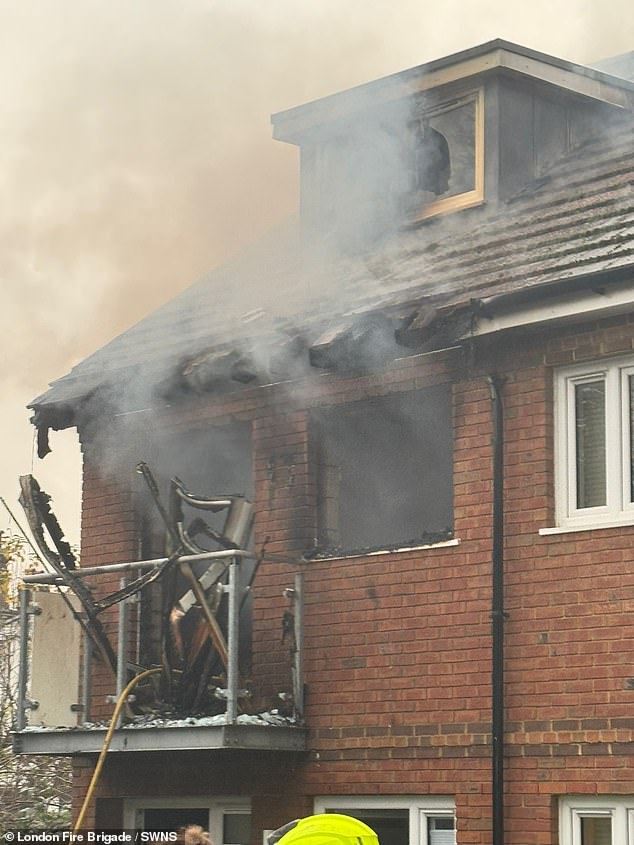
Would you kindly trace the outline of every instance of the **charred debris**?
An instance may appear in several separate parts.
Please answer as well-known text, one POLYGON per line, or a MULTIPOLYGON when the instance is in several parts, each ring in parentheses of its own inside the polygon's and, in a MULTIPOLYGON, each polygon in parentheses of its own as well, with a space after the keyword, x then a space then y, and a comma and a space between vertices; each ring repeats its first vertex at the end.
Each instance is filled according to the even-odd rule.
MULTIPOLYGON (((143 363, 143 385, 136 385, 135 402, 159 403, 170 406, 193 397, 224 393, 246 385, 263 386, 294 381, 317 373, 330 372, 356 376, 376 372, 397 359, 452 345, 471 324, 479 303, 470 300, 459 307, 444 302, 443 297, 423 298, 415 302, 395 305, 385 302, 381 310, 355 311, 337 319, 317 320, 312 326, 300 328, 286 323, 267 327, 256 325, 260 334, 243 341, 240 347, 229 345, 206 347, 192 341, 190 349, 175 360, 143 363)), ((109 411, 119 409, 121 385, 127 378, 119 371, 111 384, 104 383, 101 374, 95 382, 60 384, 59 399, 54 403, 33 403, 31 421, 36 428, 38 457, 43 458, 50 452, 49 432, 79 426, 88 431, 109 411)), ((243 318, 256 324, 267 322, 267 314, 258 312, 243 318)))
MULTIPOLYGON (((120 689, 126 686, 130 678, 147 669, 160 669, 137 688, 132 703, 127 705, 126 715, 129 722, 140 726, 158 721, 229 715, 234 722, 238 714, 253 713, 247 679, 238 675, 237 639, 231 637, 231 627, 239 627, 234 615, 242 613, 262 559, 291 564, 298 562, 267 554, 264 547, 258 553, 247 551, 253 523, 253 505, 243 495, 229 494, 207 497, 190 492, 179 478, 171 478, 168 503, 163 502, 150 467, 141 461, 135 468, 144 480, 165 531, 168 554, 162 559, 80 568, 50 505, 50 497, 31 474, 20 477, 20 500, 47 573, 28 576, 26 581, 58 590, 85 635, 85 647, 108 670, 120 689), (119 604, 121 620, 125 603, 153 585, 158 586, 161 599, 161 619, 154 633, 160 658, 155 665, 139 665, 130 661, 119 630, 119 642, 112 643, 101 614, 119 604), (115 591, 97 599, 89 583, 95 576, 113 574, 141 573, 115 591), (248 562, 248 583, 239 583, 229 570, 248 562), (212 514, 224 516, 221 529, 210 526, 204 516, 212 514), (232 696, 236 712, 229 714, 232 696)), ((290 645, 293 692, 280 692, 277 714, 298 723, 302 722, 300 683, 295 671, 299 661, 295 619, 296 606, 292 603, 281 619, 285 639, 290 645)))

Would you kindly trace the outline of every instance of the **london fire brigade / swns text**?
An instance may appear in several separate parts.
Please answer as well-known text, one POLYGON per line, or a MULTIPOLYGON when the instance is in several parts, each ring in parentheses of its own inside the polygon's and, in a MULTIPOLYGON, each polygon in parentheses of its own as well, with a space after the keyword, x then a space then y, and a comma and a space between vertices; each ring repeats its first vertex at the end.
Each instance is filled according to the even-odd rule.
POLYGON ((5 832, 4 837, 5 842, 14 843, 45 843, 49 845, 54 845, 67 843, 83 845, 87 843, 94 843, 98 845, 117 845, 117 843, 174 843, 179 835, 173 831, 122 831, 87 830, 82 832, 62 831, 33 831, 15 830, 5 832))

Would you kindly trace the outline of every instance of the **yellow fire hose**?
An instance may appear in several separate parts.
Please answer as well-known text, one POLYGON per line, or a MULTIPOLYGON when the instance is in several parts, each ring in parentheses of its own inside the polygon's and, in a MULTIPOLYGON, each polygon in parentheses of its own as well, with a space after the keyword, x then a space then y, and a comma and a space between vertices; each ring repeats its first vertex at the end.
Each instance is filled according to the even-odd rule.
POLYGON ((96 765, 81 808, 73 829, 73 833, 78 832, 81 828, 86 813, 91 801, 103 767, 119 717, 122 709, 132 689, 142 680, 163 670, 160 668, 154 668, 143 671, 132 679, 121 693, 117 701, 109 727, 96 765))

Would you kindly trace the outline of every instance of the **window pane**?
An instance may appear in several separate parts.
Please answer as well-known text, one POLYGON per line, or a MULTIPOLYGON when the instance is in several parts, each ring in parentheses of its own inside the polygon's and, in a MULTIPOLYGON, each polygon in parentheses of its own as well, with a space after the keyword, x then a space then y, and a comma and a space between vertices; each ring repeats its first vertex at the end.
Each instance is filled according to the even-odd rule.
POLYGON ((613 845, 612 832, 612 822, 610 817, 585 817, 581 819, 581 845, 613 845))
POLYGON ((433 817, 428 817, 428 845, 456 845, 455 818, 452 816, 443 816, 433 817))
MULTIPOLYGON (((448 145, 449 151, 449 159, 446 166, 446 183, 440 185, 435 194, 445 196, 454 196, 475 189, 475 158, 476 148, 475 125, 476 106, 475 102, 470 102, 430 117, 428 121, 429 128, 440 135, 448 145)), ((426 160, 429 162, 429 153, 426 160)))
POLYGON ((146 808, 143 813, 143 829, 147 831, 176 831, 181 827, 192 825, 199 825, 207 830, 209 823, 209 808, 204 808, 146 808))
POLYGON ((606 436, 605 413, 605 384, 603 380, 575 385, 576 464, 577 484, 577 508, 588 508, 606 505, 606 436))
POLYGON ((362 821, 375 831, 381 845, 409 845, 409 811, 405 809, 353 809, 347 808, 343 810, 332 808, 328 808, 327 812, 339 813, 353 817, 362 821))
POLYGON ((225 813, 223 817, 223 845, 248 845, 251 837, 251 816, 247 813, 225 813))
POLYGON ((314 432, 318 446, 319 546, 327 553, 433 542, 450 537, 453 515, 453 438, 451 389, 447 384, 384 399, 357 402, 317 413, 313 416, 314 432))

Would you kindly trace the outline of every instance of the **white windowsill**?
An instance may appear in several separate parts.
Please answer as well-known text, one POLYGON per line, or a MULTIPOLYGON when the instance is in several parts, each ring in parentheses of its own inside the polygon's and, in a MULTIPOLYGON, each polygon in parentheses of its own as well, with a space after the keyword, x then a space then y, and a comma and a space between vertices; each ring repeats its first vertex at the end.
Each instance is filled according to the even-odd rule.
POLYGON ((347 554, 344 552, 337 555, 309 558, 307 563, 327 561, 346 560, 384 555, 398 554, 408 552, 458 546, 461 542, 460 538, 455 538, 430 544, 425 544, 386 549, 371 550, 366 552, 362 552, 347 554))
POLYGON ((538 534, 542 536, 546 536, 578 532, 634 526, 634 515, 625 519, 619 519, 607 520, 599 522, 585 522, 577 524, 570 524, 562 526, 543 528, 539 529, 538 534))

